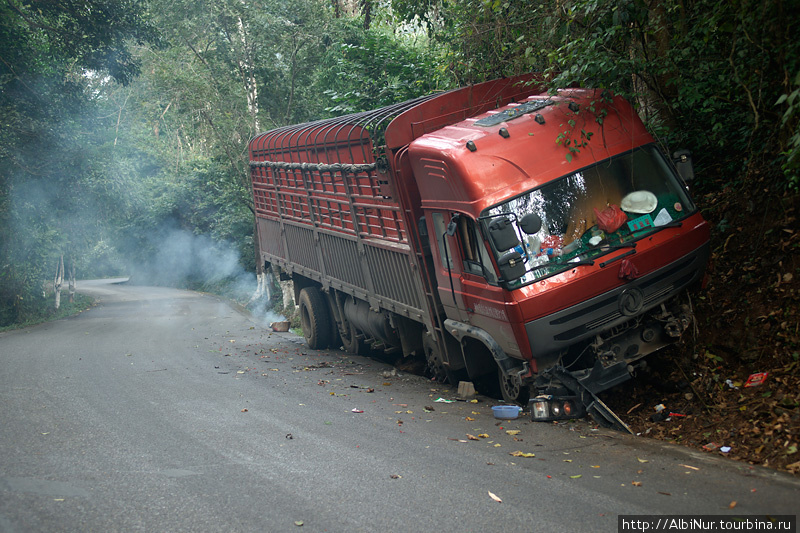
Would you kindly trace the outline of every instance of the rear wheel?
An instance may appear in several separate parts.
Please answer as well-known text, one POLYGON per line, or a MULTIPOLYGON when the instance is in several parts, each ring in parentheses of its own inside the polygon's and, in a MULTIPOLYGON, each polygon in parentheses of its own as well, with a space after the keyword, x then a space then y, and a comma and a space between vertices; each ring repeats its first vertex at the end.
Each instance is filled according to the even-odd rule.
POLYGON ((342 344, 346 352, 355 355, 366 355, 370 349, 367 344, 363 339, 359 339, 359 333, 355 326, 350 321, 346 321, 345 326, 347 329, 347 335, 341 334, 342 344))
POLYGON ((301 290, 299 298, 299 306, 301 325, 304 337, 310 349, 327 349, 334 337, 331 318, 325 298, 321 291, 315 287, 306 287, 301 290))

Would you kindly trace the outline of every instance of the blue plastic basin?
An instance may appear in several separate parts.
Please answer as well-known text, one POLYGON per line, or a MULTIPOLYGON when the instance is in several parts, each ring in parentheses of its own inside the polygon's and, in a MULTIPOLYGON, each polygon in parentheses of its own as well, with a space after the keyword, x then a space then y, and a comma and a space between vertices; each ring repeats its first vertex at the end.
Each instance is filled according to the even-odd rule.
POLYGON ((517 419, 522 409, 520 406, 512 405, 500 405, 492 407, 493 413, 495 418, 500 419, 517 419))

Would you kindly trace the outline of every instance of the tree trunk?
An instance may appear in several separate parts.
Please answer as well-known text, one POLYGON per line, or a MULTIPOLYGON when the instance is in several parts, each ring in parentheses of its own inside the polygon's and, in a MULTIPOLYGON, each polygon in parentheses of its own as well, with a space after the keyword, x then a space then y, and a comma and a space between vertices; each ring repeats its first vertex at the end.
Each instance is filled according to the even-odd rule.
POLYGON ((253 239, 255 259, 257 284, 256 290, 250 299, 249 304, 264 296, 266 288, 266 284, 267 280, 264 271, 264 263, 260 254, 260 243, 258 229, 257 215, 254 213, 253 239))
POLYGON ((364 18, 363 26, 365 30, 369 30, 371 24, 372 6, 372 0, 362 0, 362 7, 361 11, 364 18))
POLYGON ((69 285, 68 283, 69 291, 69 303, 74 303, 74 296, 76 291, 75 268, 75 264, 74 259, 70 256, 69 263, 69 285))
POLYGON ((62 254, 58 265, 57 270, 54 281, 55 308, 57 311, 60 307, 61 288, 63 283, 64 271, 64 267, 63 254, 62 254))

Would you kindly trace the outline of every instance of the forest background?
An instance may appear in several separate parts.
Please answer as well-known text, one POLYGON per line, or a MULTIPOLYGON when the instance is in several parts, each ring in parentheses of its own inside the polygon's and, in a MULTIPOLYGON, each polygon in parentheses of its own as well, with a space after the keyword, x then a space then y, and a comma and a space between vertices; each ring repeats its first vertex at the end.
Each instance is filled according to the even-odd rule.
POLYGON ((696 296, 698 330, 685 348, 658 359, 650 380, 615 406, 636 431, 697 446, 730 443, 737 458, 795 472, 799 471, 800 412, 798 295, 800 236, 796 223, 800 183, 800 7, 796 0, 293 0, 1 0, 0 5, 0 327, 15 327, 53 313, 52 285, 61 270, 85 278, 125 275, 144 282, 212 290, 247 302, 256 287, 252 197, 248 185, 247 141, 256 134, 274 127, 360 111, 485 80, 532 71, 547 72, 553 89, 574 85, 611 89, 631 100, 666 153, 685 147, 693 152, 697 178, 691 186, 704 216, 713 223, 712 264, 707 288, 696 296), (688 416, 668 424, 651 420, 650 404, 663 402, 688 416), (770 371, 770 379, 759 389, 740 386, 755 371, 770 371))

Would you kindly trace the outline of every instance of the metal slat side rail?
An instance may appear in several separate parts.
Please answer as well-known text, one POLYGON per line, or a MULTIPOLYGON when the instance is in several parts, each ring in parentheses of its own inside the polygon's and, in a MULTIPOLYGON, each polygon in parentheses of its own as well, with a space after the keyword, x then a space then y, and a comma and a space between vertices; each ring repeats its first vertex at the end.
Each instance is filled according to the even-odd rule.
POLYGON ((266 167, 274 169, 289 170, 314 171, 325 172, 340 172, 353 173, 376 170, 376 163, 362 164, 348 164, 336 163, 332 164, 310 163, 294 163, 278 161, 250 161, 250 167, 266 167))

